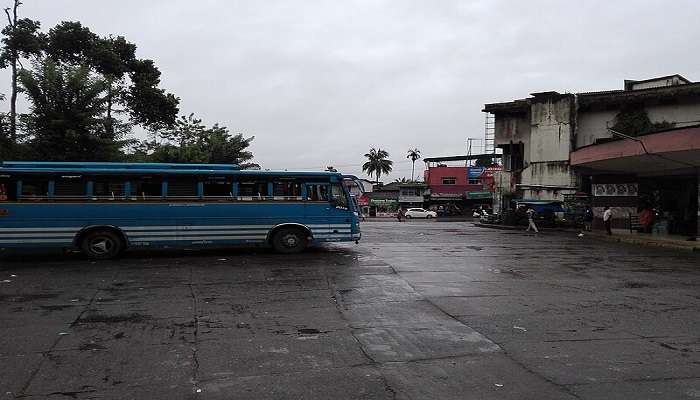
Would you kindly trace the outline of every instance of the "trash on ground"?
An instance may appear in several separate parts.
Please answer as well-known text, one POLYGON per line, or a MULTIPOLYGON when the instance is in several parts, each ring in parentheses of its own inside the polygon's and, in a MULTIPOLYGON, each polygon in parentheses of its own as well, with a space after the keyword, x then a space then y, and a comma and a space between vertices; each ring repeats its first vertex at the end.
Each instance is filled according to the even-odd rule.
POLYGON ((13 277, 17 277, 17 275, 13 274, 11 274, 10 277, 15 278, 13 277))
POLYGON ((494 385, 498 387, 502 387, 505 385, 497 383, 494 385))
POLYGON ((69 335, 71 333, 63 332, 59 332, 58 335, 61 336, 69 335))
POLYGON ((513 328, 514 329, 520 330, 524 332, 527 332, 527 329, 523 327, 517 326, 514 325, 513 328))
POLYGON ((11 280, 3 280, 1 281, 0 282, 1 283, 11 283, 11 280))
POLYGON ((227 259, 225 258, 222 258, 218 259, 218 261, 227 261, 227 259))

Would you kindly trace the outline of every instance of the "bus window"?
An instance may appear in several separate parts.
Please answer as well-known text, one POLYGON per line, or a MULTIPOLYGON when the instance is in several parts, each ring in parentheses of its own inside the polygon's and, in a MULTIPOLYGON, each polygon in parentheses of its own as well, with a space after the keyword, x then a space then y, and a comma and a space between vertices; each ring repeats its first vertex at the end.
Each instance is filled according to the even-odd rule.
POLYGON ((274 200, 302 200, 301 193, 301 183, 297 181, 291 180, 273 181, 273 192, 274 200))
POLYGON ((93 179, 93 197, 99 199, 112 199, 123 198, 125 194, 125 184, 124 177, 118 177, 100 176, 93 179))
POLYGON ((346 194, 342 185, 338 184, 333 184, 331 187, 331 194, 336 203, 336 208, 348 209, 348 205, 347 198, 346 194))
POLYGON ((24 180, 23 178, 22 183, 22 188, 21 197, 27 199, 44 199, 48 197, 48 180, 42 180, 30 179, 24 180))
POLYGON ((16 183, 7 178, 0 178, 0 202, 7 201, 15 201, 17 196, 16 195, 16 183))
POLYGON ((328 190, 326 184, 310 184, 306 186, 307 195, 307 200, 312 201, 328 201, 328 190))
POLYGON ((131 198, 134 200, 160 199, 162 195, 162 181, 160 178, 150 177, 143 177, 131 181, 131 198))
POLYGON ((225 178, 210 178, 203 182, 203 194, 204 198, 214 199, 219 198, 219 199, 228 198, 232 198, 232 181, 225 178))
POLYGON ((268 186, 266 181, 240 181, 239 184, 239 199, 244 200, 264 200, 268 195, 267 190, 268 186))
POLYGON ((54 196, 58 198, 76 198, 83 197, 87 194, 86 189, 86 180, 81 176, 76 176, 67 175, 63 176, 57 177, 54 180, 55 184, 54 189, 54 196))
POLYGON ((172 176, 168 178, 167 197, 173 199, 193 199, 198 197, 198 179, 194 177, 186 177, 172 176))

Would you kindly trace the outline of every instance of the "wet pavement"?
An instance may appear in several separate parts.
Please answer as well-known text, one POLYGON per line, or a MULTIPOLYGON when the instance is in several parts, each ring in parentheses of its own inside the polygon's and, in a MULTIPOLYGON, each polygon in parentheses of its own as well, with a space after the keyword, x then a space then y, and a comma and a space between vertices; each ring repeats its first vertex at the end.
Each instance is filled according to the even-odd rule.
POLYGON ((53 399, 693 399, 700 398, 700 258, 697 254, 597 241, 565 233, 532 234, 478 228, 464 222, 384 222, 364 223, 362 243, 332 245, 298 255, 279 255, 263 250, 234 250, 134 253, 116 261, 92 262, 73 256, 21 255, 0 260, 0 398, 53 399))

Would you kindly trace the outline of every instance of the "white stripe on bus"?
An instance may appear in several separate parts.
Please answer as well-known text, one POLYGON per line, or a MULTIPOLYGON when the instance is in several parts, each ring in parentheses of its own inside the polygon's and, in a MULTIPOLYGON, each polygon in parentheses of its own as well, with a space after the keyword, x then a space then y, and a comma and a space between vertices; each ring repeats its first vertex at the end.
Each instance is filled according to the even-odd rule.
POLYGON ((21 232, 44 231, 42 232, 50 231, 54 231, 58 232, 65 231, 79 231, 82 227, 63 227, 59 228, 55 227, 35 227, 33 228, 0 228, 0 232, 10 232, 14 231, 21 232))
POLYGON ((196 236, 188 236, 184 237, 146 237, 132 238, 131 241, 134 242, 161 241, 184 241, 207 240, 247 240, 252 239, 264 241, 266 238, 266 236, 204 236, 200 237, 196 236))
POLYGON ((7 240, 1 239, 0 243, 14 244, 35 243, 64 243, 69 245, 73 243, 71 240, 61 239, 25 239, 7 240))
MULTIPOLYGON (((147 231, 170 230, 174 229, 187 231, 188 230, 212 230, 235 229, 253 229, 268 230, 274 227, 269 225, 210 225, 198 226, 176 225, 171 225, 167 226, 116 226, 126 232, 135 231, 147 231)), ((0 228, 0 233, 21 232, 61 232, 65 233, 72 232, 77 232, 85 227, 33 227, 31 228, 0 228)), ((342 228, 349 229, 351 225, 347 224, 338 224, 327 225, 315 224, 309 225, 299 224, 313 230, 322 229, 333 229, 342 228)))
POLYGON ((41 237, 48 238, 71 238, 75 236, 77 232, 69 233, 40 233, 0 233, 0 238, 14 238, 12 237, 21 238, 43 238, 41 237))
MULTIPOLYGON (((78 232, 69 232, 63 233, 55 232, 15 233, 5 232, 0 234, 0 239, 19 238, 73 238, 78 232)), ((195 231, 190 233, 200 235, 234 235, 267 234, 269 230, 245 230, 241 231, 223 230, 221 231, 195 231)), ((129 237, 156 236, 170 236, 186 234, 190 231, 176 230, 169 231, 157 231, 151 232, 143 231, 127 232, 129 237)), ((328 229, 314 229, 312 232, 315 236, 330 233, 336 234, 345 233, 350 234, 352 232, 348 229, 336 230, 332 231, 328 229)))

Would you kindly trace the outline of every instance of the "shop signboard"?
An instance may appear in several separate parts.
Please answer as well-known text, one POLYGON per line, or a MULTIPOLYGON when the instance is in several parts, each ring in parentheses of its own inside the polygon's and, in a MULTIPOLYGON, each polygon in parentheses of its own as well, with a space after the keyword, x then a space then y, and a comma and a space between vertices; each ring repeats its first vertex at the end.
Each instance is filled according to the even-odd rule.
POLYGON ((392 199, 370 199, 369 201, 369 205, 374 206, 389 206, 396 205, 398 204, 398 200, 392 199))
POLYGON ((607 183, 605 184, 593 184, 592 187, 594 196, 599 197, 636 197, 638 193, 638 187, 637 183, 607 183))
POLYGON ((368 206, 369 204, 369 200, 367 196, 363 194, 357 198, 359 207, 360 206, 368 206))
POLYGON ((466 194, 467 199, 491 199, 492 197, 492 193, 487 191, 483 191, 485 192, 467 192, 466 194))

